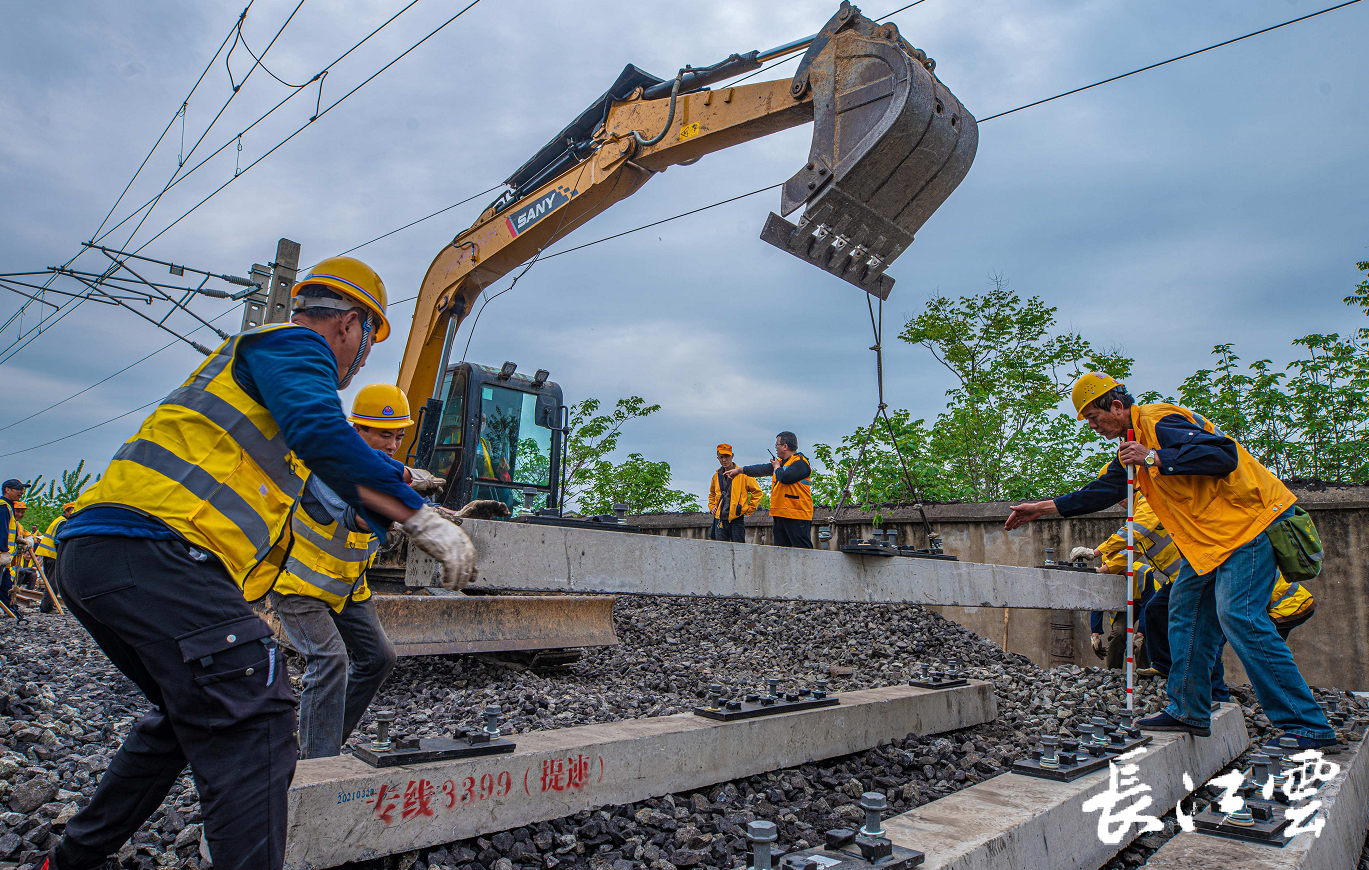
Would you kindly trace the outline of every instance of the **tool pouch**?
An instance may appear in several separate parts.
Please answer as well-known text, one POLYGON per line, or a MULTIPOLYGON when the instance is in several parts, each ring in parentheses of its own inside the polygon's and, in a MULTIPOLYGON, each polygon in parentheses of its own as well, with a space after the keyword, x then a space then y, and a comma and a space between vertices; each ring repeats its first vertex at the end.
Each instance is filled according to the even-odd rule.
POLYGON ((1265 533, 1273 547, 1277 564, 1285 579, 1292 583, 1313 579, 1319 575, 1322 566, 1323 554, 1321 539, 1310 515, 1300 507, 1294 506, 1292 517, 1269 526, 1265 533))

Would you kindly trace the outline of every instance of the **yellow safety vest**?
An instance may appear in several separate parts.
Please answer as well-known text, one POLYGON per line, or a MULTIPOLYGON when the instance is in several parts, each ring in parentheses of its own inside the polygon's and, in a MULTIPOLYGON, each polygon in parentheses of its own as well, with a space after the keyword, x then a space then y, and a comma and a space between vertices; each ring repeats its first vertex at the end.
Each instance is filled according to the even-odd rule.
MULTIPOLYGON (((1250 542, 1296 502, 1296 498, 1287 487, 1237 443, 1238 467, 1222 478, 1200 475, 1163 475, 1160 465, 1138 468, 1137 479, 1141 489, 1163 525, 1174 537, 1182 554, 1198 574, 1204 574, 1221 565, 1232 552, 1250 542)), ((1213 424, 1191 411, 1172 404, 1132 405, 1131 414, 1136 440, 1144 446, 1160 449, 1155 426, 1164 417, 1174 414, 1181 415, 1211 433, 1218 432, 1213 424)))
POLYGON ((57 556, 55 539, 58 529, 68 519, 63 515, 59 515, 52 521, 43 535, 36 551, 38 557, 55 559, 57 556))
POLYGON ((283 595, 294 594, 317 598, 325 602, 336 612, 340 612, 348 600, 363 601, 372 596, 365 579, 365 571, 373 562, 380 546, 378 539, 369 532, 351 532, 337 520, 323 525, 297 506, 291 521, 291 534, 294 541, 273 591, 283 595))
MULTIPOLYGON (((769 514, 773 517, 812 520, 814 511, 810 478, 806 478, 796 483, 788 484, 782 483, 776 478, 772 483, 770 495, 771 506, 769 514)), ((796 453, 780 464, 776 471, 800 459, 808 462, 807 458, 800 453, 796 453)))
POLYGON ((6 545, 6 552, 17 555, 18 526, 18 522, 13 513, 13 507, 12 503, 6 502, 9 506, 9 522, 8 535, 6 545))
MULTIPOLYGON (((1139 493, 1134 504, 1132 525, 1137 563, 1137 592, 1138 596, 1149 584, 1156 590, 1175 579, 1183 561, 1183 557, 1170 534, 1165 529, 1147 499, 1139 493), (1139 582, 1144 574, 1146 583, 1139 582)), ((1125 544, 1126 527, 1125 525, 1098 547, 1104 564, 1112 574, 1124 574, 1127 566, 1125 544)))
POLYGON ((78 499, 77 512, 98 505, 127 508, 157 519, 194 546, 216 555, 250 601, 264 597, 275 581, 280 561, 266 558, 285 533, 309 471, 288 448, 270 412, 237 384, 232 373, 237 351, 243 341, 274 330, 306 328, 292 324, 271 324, 243 332, 228 339, 143 422, 138 432, 122 446, 101 479, 78 499))

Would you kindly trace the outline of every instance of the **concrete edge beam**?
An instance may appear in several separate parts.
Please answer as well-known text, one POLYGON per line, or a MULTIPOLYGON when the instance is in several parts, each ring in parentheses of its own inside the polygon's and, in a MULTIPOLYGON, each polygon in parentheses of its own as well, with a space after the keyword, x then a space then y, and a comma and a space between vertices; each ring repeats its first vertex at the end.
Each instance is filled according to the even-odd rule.
POLYGON ((1326 758, 1342 766, 1338 776, 1318 789, 1315 798, 1322 801, 1321 817, 1326 821, 1319 837, 1310 832, 1297 835, 1282 849, 1195 833, 1180 833, 1153 854, 1145 866, 1149 868, 1207 868, 1219 866, 1247 870, 1343 870, 1357 866, 1369 824, 1369 753, 1363 740, 1350 745, 1350 752, 1326 758))
POLYGON ((514 754, 382 769, 371 768, 352 756, 300 761, 289 794, 289 827, 285 861, 286 870, 312 870, 423 848, 566 816, 587 809, 630 803, 863 750, 914 733, 925 735, 967 728, 996 718, 996 701, 990 684, 973 680, 967 686, 939 691, 899 686, 843 693, 837 706, 726 723, 686 714, 624 721, 517 735, 514 754))
MULTIPOLYGON (((1115 610, 1125 607, 1124 578, 1080 572, 901 557, 855 556, 831 551, 798 549, 508 522, 467 520, 462 526, 472 537, 478 553, 479 586, 506 590, 757 598, 1076 610, 1115 610)), ((409 547, 406 583, 434 585, 437 565, 416 547, 409 547)))
MULTIPOLYGON (((1110 771, 1105 768, 1068 783, 1006 773, 885 821, 892 842, 927 853, 920 870, 1045 870, 1097 870, 1140 834, 1136 826, 1128 827, 1120 843, 1108 846, 1099 839, 1099 812, 1084 812, 1083 803, 1109 789, 1110 771)), ((1181 776, 1187 771, 1195 782, 1204 782, 1247 748, 1249 741, 1239 705, 1225 704, 1212 718, 1212 737, 1149 732, 1153 739, 1145 756, 1137 760, 1139 783, 1150 786, 1151 803, 1140 811, 1158 818, 1186 795, 1181 776)), ((1142 797, 1135 796, 1119 801, 1118 812, 1142 797)))

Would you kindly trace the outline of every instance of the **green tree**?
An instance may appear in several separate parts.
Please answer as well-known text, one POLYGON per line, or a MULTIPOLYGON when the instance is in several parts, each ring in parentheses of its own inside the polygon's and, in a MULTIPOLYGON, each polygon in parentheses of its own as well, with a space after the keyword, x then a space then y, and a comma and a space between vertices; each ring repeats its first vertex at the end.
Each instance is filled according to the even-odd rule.
POLYGON ((957 380, 947 392, 948 404, 931 428, 930 460, 940 471, 943 494, 974 501, 1036 497, 1068 490, 1095 476, 1110 451, 1099 438, 1059 408, 1074 380, 1086 370, 1103 370, 1123 380, 1130 374, 1132 360, 1119 351, 1097 349, 1075 331, 1055 334, 1056 310, 1035 296, 1024 301, 1008 289, 1006 278, 993 275, 988 293, 954 299, 939 294, 930 299, 922 313, 908 320, 899 338, 926 348, 957 380))
POLYGON ((648 405, 642 397, 635 396, 618 400, 611 411, 600 413, 602 405, 599 399, 589 398, 571 406, 567 437, 567 460, 562 470, 562 505, 572 505, 583 514, 609 514, 617 503, 628 504, 631 513, 679 510, 701 510, 694 495, 669 489, 671 474, 668 462, 651 462, 638 453, 631 453, 625 462, 615 464, 607 458, 617 449, 624 425, 632 420, 644 418, 660 410, 660 404, 648 405))
POLYGON ((814 503, 834 508, 842 501, 843 492, 849 478, 851 490, 845 502, 868 510, 879 504, 922 499, 944 500, 950 497, 930 450, 931 434, 923 419, 913 420, 908 410, 895 410, 890 416, 889 426, 882 418, 876 421, 873 430, 868 426, 844 437, 836 447, 820 443, 813 445, 813 457, 823 468, 813 468, 812 484, 814 503), (910 492, 903 471, 905 462, 915 491, 910 492))
POLYGON ((48 525, 62 512, 63 504, 75 502, 93 476, 89 473, 83 473, 84 460, 80 460, 76 469, 63 471, 60 476, 61 484, 53 480, 48 481, 46 489, 42 489, 42 474, 27 483, 29 487, 24 500, 28 507, 24 521, 26 528, 45 531, 48 525))
POLYGON ((689 493, 670 489, 671 471, 667 461, 651 462, 638 453, 631 453, 625 461, 616 465, 606 460, 596 461, 590 470, 588 487, 578 496, 578 504, 582 512, 588 514, 605 514, 613 512, 615 504, 625 504, 630 514, 676 511, 702 511, 697 498, 689 493))

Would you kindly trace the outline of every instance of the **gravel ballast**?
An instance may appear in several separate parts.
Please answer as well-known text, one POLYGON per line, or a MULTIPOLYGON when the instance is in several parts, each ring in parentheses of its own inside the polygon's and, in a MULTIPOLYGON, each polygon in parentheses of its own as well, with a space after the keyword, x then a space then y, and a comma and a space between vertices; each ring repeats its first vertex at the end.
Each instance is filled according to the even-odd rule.
MULTIPOLYGON (((920 606, 621 597, 614 614, 621 646, 591 650, 566 673, 540 673, 457 656, 401 659, 371 708, 396 711, 395 734, 426 737, 476 725, 476 714, 488 703, 504 706, 503 728, 517 733, 684 712, 697 703, 709 683, 758 691, 769 676, 805 686, 822 677, 835 692, 905 683, 918 663, 958 662, 966 675, 992 682, 998 701, 998 721, 945 735, 914 735, 866 752, 621 807, 609 808, 368 863, 377 870, 664 870, 730 868, 743 862, 745 823, 757 818, 777 822, 782 848, 817 844, 823 830, 860 822, 859 795, 868 790, 884 792, 894 815, 995 775, 1031 749, 1038 736, 1123 707, 1122 673, 1073 666, 1046 671, 920 606)), ((32 614, 29 626, 0 626, 0 806, 0 870, 23 870, 42 858, 74 812, 88 800, 100 773, 147 702, 70 617, 32 614)), ((187 771, 159 810, 117 857, 124 868, 208 868, 198 853, 200 815, 195 790, 187 771)), ((1171 812, 1164 834, 1148 834, 1106 866, 1136 866, 1174 830, 1171 812)), ((1251 736, 1259 740, 1274 733, 1247 690, 1237 688, 1251 736)), ((1155 681, 1139 683, 1137 707, 1159 709, 1164 691, 1155 681)), ((1324 695, 1364 713, 1364 702, 1330 689, 1324 695)), ((360 730, 374 729, 368 715, 360 730)))

